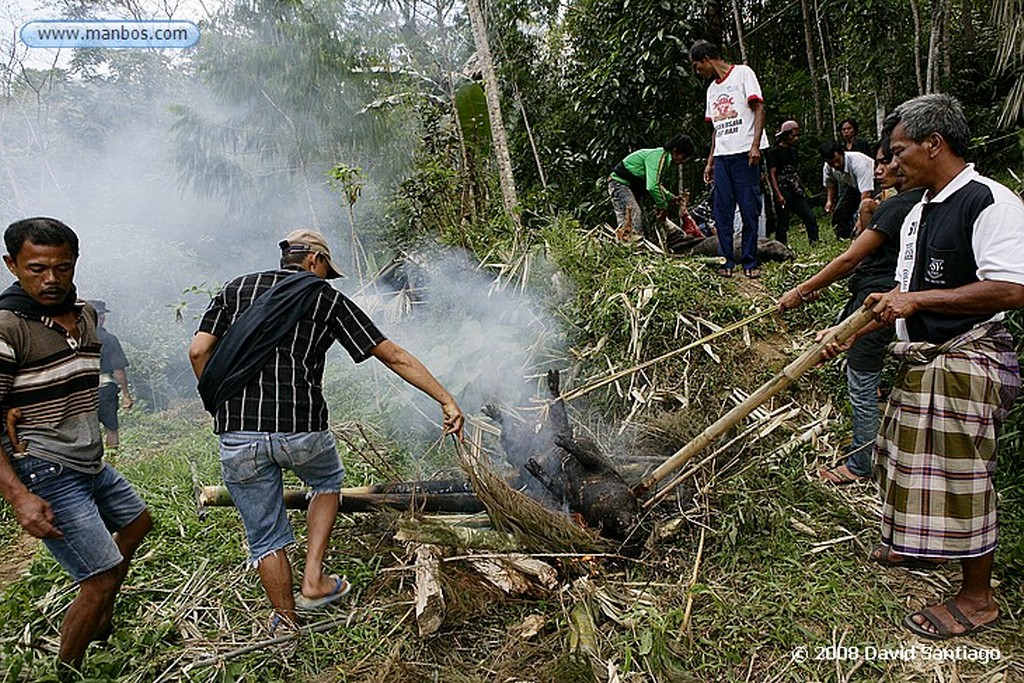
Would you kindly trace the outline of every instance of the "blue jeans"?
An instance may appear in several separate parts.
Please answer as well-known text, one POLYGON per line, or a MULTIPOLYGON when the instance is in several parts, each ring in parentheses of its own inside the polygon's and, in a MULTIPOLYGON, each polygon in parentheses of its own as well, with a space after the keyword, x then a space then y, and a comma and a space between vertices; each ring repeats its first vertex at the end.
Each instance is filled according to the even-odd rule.
POLYGON ((749 166, 747 152, 714 157, 713 215, 716 225, 720 254, 726 258, 726 267, 732 269, 735 265, 733 238, 733 227, 735 212, 738 205, 742 220, 741 256, 740 262, 745 271, 758 266, 757 251, 758 224, 761 209, 760 166, 749 166))
POLYGON ((54 515, 53 523, 64 536, 58 539, 46 538, 42 541, 60 564, 77 583, 118 566, 124 559, 111 534, 122 530, 138 518, 146 509, 146 505, 126 480, 107 463, 98 474, 88 474, 33 456, 11 459, 11 464, 20 481, 34 494, 42 498, 49 504, 54 515))
POLYGON ((293 471, 315 493, 337 493, 341 488, 344 470, 337 453, 334 439, 329 431, 290 433, 234 431, 220 434, 220 459, 224 481, 243 522, 249 547, 251 564, 255 565, 266 556, 293 543, 295 539, 284 508, 282 469, 293 471))
POLYGON ((862 477, 871 477, 873 473, 873 448, 878 432, 879 424, 878 401, 877 391, 880 384, 881 372, 856 370, 847 365, 847 384, 852 410, 853 435, 851 449, 845 465, 852 473, 862 477))

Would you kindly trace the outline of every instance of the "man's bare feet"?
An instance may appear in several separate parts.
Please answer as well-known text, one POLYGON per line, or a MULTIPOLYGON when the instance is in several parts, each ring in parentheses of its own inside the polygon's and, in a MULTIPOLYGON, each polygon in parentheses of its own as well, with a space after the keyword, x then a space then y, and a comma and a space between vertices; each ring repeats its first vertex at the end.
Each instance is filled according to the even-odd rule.
POLYGON ((818 474, 823 481, 839 486, 843 486, 863 481, 868 479, 868 477, 862 477, 851 472, 845 464, 831 469, 825 468, 819 469, 818 474))

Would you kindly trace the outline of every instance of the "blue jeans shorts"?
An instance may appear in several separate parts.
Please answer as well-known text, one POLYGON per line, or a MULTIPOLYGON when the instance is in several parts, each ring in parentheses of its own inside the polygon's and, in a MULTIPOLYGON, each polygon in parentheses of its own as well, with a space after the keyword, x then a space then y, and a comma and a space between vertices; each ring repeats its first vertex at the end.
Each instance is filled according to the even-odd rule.
POLYGON ((220 456, 223 478, 245 527, 251 563, 256 566, 264 557, 292 544, 295 539, 284 508, 282 470, 291 470, 312 490, 312 494, 340 492, 345 471, 338 456, 334 439, 330 431, 289 433, 234 431, 220 434, 220 456))
POLYGON ((34 494, 46 500, 54 513, 54 524, 64 535, 59 539, 43 539, 45 545, 54 557, 77 583, 119 565, 123 559, 112 535, 137 519, 146 509, 145 503, 124 478, 107 463, 98 474, 88 474, 33 456, 12 459, 12 465, 21 482, 34 494))

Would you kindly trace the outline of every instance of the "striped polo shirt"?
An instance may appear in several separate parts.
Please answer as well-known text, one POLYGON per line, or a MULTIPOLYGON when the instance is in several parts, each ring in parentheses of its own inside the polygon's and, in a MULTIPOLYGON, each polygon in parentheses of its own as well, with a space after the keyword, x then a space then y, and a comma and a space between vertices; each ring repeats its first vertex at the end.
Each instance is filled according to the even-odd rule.
POLYGON ((81 303, 77 305, 77 328, 80 337, 76 340, 50 318, 34 318, 7 310, 0 310, 0 401, 4 414, 11 409, 19 409, 23 415, 15 427, 17 440, 27 446, 25 453, 16 453, 4 428, 1 438, 4 451, 11 456, 31 455, 84 472, 93 474, 101 471, 103 450, 98 419, 98 385, 101 346, 96 330, 96 313, 91 307, 81 303))
MULTIPOLYGON (((339 342, 357 364, 370 357, 372 349, 386 339, 365 313, 342 293, 330 287, 324 287, 290 334, 285 335, 263 368, 242 391, 218 407, 214 419, 214 431, 219 434, 230 431, 283 432, 303 432, 322 431, 328 428, 328 412, 322 389, 326 353, 335 341, 339 342)), ((248 274, 229 282, 212 300, 200 323, 199 331, 221 338, 242 313, 262 294, 294 272, 294 268, 248 274)))

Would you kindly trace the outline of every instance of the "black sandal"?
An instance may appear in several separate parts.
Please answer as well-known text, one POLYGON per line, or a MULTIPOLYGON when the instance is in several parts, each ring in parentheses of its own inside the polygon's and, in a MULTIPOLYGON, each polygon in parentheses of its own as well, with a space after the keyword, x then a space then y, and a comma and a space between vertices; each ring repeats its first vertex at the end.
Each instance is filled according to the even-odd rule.
POLYGON ((904 620, 904 626, 917 636, 933 640, 947 640, 952 638, 976 634, 990 627, 997 625, 1002 615, 997 615, 992 621, 982 624, 975 624, 956 606, 955 598, 950 598, 940 605, 933 605, 907 615, 904 620), (941 620, 935 610, 940 606, 945 608, 958 624, 964 627, 963 631, 953 633, 941 620), (935 628, 937 632, 932 632, 914 620, 914 615, 922 617, 935 628))

